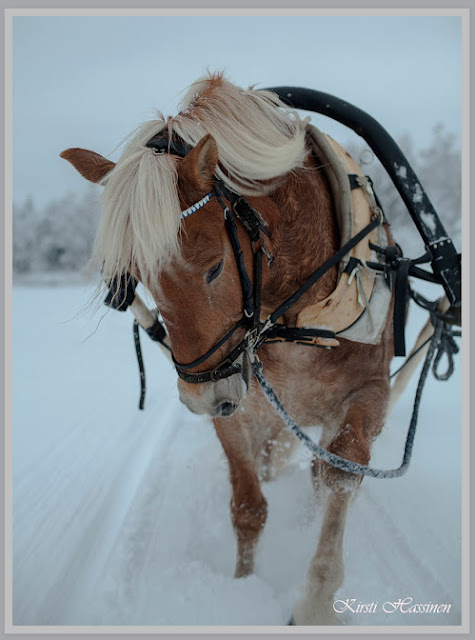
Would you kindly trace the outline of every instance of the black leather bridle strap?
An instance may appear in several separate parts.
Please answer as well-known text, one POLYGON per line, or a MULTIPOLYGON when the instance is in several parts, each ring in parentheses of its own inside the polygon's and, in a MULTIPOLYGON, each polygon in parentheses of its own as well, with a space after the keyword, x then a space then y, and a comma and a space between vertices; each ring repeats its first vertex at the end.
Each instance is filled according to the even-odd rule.
POLYGON ((193 383, 200 383, 210 381, 214 382, 227 377, 235 373, 241 372, 241 365, 234 362, 249 346, 248 340, 245 337, 221 362, 218 366, 213 369, 197 372, 190 372, 187 370, 191 367, 181 365, 181 368, 175 364, 178 375, 186 382, 193 383))
MULTIPOLYGON (((242 317, 227 334, 217 343, 202 356, 194 361, 186 364, 178 363, 172 353, 172 359, 175 366, 179 371, 184 371, 198 366, 204 362, 210 357, 231 338, 238 329, 243 326, 244 322, 242 317)), ((228 355, 226 359, 230 356, 228 355)))
POLYGON ((237 227, 232 213, 227 207, 225 210, 225 224, 236 262, 240 280, 243 298, 243 305, 244 313, 247 318, 251 318, 254 314, 253 287, 245 266, 243 253, 237 234, 237 227))
POLYGON ((254 272, 254 311, 255 319, 254 324, 258 323, 260 319, 262 296, 262 261, 263 255, 262 240, 261 243, 256 249, 254 241, 252 244, 254 259, 253 274, 254 272))

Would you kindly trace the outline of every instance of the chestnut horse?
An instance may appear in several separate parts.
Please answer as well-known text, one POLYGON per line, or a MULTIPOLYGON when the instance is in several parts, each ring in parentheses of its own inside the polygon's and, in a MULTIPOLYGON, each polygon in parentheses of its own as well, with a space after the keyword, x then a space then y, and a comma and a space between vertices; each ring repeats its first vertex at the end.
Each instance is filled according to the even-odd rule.
MULTIPOLYGON (((284 107, 274 94, 265 91, 241 90, 217 74, 197 81, 186 95, 177 116, 146 123, 131 136, 117 165, 92 151, 72 148, 62 153, 86 179, 104 185, 103 210, 93 256, 106 281, 129 272, 150 291, 168 330, 175 362, 193 363, 222 339, 243 317, 243 297, 235 259, 223 217, 222 198, 206 198, 218 180, 235 194, 243 195, 265 222, 267 250, 275 257, 272 263, 263 260, 261 318, 265 318, 300 286, 312 272, 339 249, 340 240, 330 185, 308 145, 305 121, 284 107), (187 154, 157 153, 146 143, 157 134, 188 148, 187 154), (182 212, 198 202, 200 209, 182 218, 182 212)), ((264 371, 289 414, 302 426, 322 425, 321 445, 337 455, 368 465, 372 443, 383 426, 389 393, 389 364, 393 354, 392 321, 389 313, 379 344, 364 344, 341 339, 338 349, 309 348, 295 343, 263 344, 258 351, 264 371)), ((251 373, 246 350, 236 359, 237 369, 222 379, 200 382, 178 379, 179 398, 193 412, 210 415, 227 458, 232 486, 231 514, 237 541, 236 578, 253 573, 255 548, 267 518, 267 504, 259 484, 272 474, 272 461, 279 461, 288 439, 293 438, 267 401, 251 373)), ((311 473, 325 513, 316 550, 309 567, 305 594, 294 608, 293 617, 296 625, 321 625, 338 623, 333 607, 335 592, 343 584, 343 537, 347 510, 363 477, 342 471, 314 458, 311 473)), ((295 327, 299 311, 327 297, 336 287, 339 267, 334 266, 285 313, 283 320, 288 327, 295 327)), ((216 366, 243 337, 245 329, 239 326, 232 336, 201 364, 189 368, 192 374, 216 366)), ((253 249, 247 230, 237 221, 237 234, 246 271, 253 281, 253 249)))

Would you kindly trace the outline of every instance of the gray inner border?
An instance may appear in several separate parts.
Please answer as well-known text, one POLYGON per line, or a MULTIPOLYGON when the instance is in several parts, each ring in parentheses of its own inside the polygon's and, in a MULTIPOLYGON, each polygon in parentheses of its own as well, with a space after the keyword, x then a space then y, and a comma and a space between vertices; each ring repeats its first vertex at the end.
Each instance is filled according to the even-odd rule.
MULTIPOLYGON (((247 9, 311 9, 335 9, 331 2, 320 0, 299 0, 297 6, 288 0, 180 0, 175 2, 160 0, 141 0, 138 9, 182 8, 185 13, 187 9, 247 9)), ((213 638, 233 637, 237 640, 243 638, 256 638, 278 635, 284 635, 288 637, 330 637, 336 640, 343 639, 351 635, 368 635, 372 638, 388 635, 395 639, 403 638, 417 638, 428 633, 438 638, 471 637, 472 633, 438 633, 437 629, 424 633, 410 634, 392 633, 390 628, 379 634, 356 630, 346 634, 308 632, 302 628, 289 628, 276 633, 272 631, 256 634, 244 631, 215 634, 211 634, 213 638)), ((355 0, 339 0, 337 7, 343 11, 347 9, 394 9, 402 13, 404 9, 442 9, 455 10, 461 8, 473 8, 475 0, 465 0, 465 2, 453 4, 448 0, 419 0, 415 3, 410 1, 368 0, 357 4, 355 0)), ((131 9, 135 8, 131 0, 103 0, 99 3, 81 0, 49 0, 48 4, 30 0, 25 0, 21 3, 13 0, 7 3, 2 0, 2 9, 131 9)), ((43 633, 58 638, 65 638, 71 635, 85 639, 109 637, 134 638, 137 634, 123 633, 118 629, 107 634, 100 634, 77 632, 52 634, 47 629, 43 633)), ((0 278, 4 313, 0 316, 4 336, 5 334, 5 318, 10 309, 6 308, 4 278, 0 278)), ((195 637, 199 634, 191 634, 155 634, 162 638, 173 638, 177 640, 195 637)), ((474 597, 472 562, 470 562, 470 604, 475 603, 474 597)), ((38 633, 31 634, 14 632, 17 638, 38 638, 38 633)), ((464 317, 468 321, 468 313, 472 311, 475 303, 472 294, 470 310, 464 308, 464 317)), ((5 167, 2 167, 1 190, 5 194, 5 167)), ((469 355, 470 362, 465 371, 472 371, 473 345, 469 355)), ((469 24, 470 35, 473 32, 474 18, 470 11, 469 24)), ((5 514, 5 489, 1 494, 2 513, 5 514)), ((465 269, 469 268, 467 252, 468 247, 466 242, 463 249, 466 260, 465 269)), ((5 527, 1 528, 0 538, 5 549, 5 527)), ((5 16, 2 10, 2 33, 5 33, 5 16)), ((2 226, 1 237, 5 247, 5 227, 2 226)), ((3 81, 1 86, 5 87, 4 63, 1 70, 3 81)), ((470 152, 473 148, 474 138, 470 131, 470 152)), ((474 56, 471 50, 470 57, 470 66, 473 70, 474 56)), ((3 361, 5 361, 5 342, 1 346, 3 361)), ((5 405, 5 379, 2 394, 3 407, 5 405)), ((1 134, 1 140, 4 148, 5 132, 3 127, 1 134)), ((5 575, 5 555, 2 555, 2 568, 5 575)), ((0 589, 4 603, 4 583, 2 582, 0 589)), ((1 637, 6 636, 3 623, 0 631, 1 637)), ((470 239, 474 240, 475 233, 472 228, 470 239)), ((198 635, 209 634, 208 630, 204 630, 198 635)), ((4 114, 5 101, 2 101, 2 110, 4 114)), ((1 163, 6 162, 7 155, 2 158, 1 163)), ((9 376, 11 372, 7 371, 2 374, 9 376)), ((469 342, 465 333, 465 345, 469 342)), ((464 558, 470 558, 470 554, 466 554, 464 558)), ((6 613, 3 609, 3 621, 6 613)), ((474 292, 471 284, 470 293, 474 292)), ((469 524, 466 517, 465 526, 469 524)), ((469 326, 466 320, 464 326, 469 326)), ((471 454, 474 448, 472 442, 471 454)), ((469 504, 466 499, 463 504, 469 504)))

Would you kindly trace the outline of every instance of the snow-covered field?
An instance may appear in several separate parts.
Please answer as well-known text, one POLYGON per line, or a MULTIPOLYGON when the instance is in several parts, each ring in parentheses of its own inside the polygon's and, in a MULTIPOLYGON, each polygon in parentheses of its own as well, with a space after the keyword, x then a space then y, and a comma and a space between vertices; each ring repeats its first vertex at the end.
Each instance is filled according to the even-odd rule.
MULTIPOLYGON (((279 478, 262 487, 269 503, 269 518, 258 549, 255 576, 234 580, 235 543, 229 515, 230 488, 225 457, 210 420, 190 414, 178 401, 174 370, 152 342, 142 337, 148 385, 145 412, 137 409, 139 390, 130 314, 109 312, 95 330, 103 311, 74 316, 85 304, 92 290, 80 286, 46 287, 18 286, 13 291, 14 334, 13 339, 13 624, 23 625, 285 625, 304 582, 307 566, 315 550, 321 515, 314 509, 307 451, 300 447, 279 478)), ((398 480, 365 479, 349 514, 345 540, 346 579, 337 596, 363 603, 379 602, 375 613, 345 613, 341 621, 348 625, 461 625, 461 359, 458 355, 454 374, 449 382, 438 382, 430 375, 423 396, 413 458, 408 474, 398 480), (411 597, 414 603, 451 604, 450 613, 428 614, 383 613, 383 603, 411 597)), ((375 467, 399 467, 417 379, 413 380, 375 445, 372 462, 375 467)), ((411 310, 408 344, 425 321, 425 314, 411 310)))

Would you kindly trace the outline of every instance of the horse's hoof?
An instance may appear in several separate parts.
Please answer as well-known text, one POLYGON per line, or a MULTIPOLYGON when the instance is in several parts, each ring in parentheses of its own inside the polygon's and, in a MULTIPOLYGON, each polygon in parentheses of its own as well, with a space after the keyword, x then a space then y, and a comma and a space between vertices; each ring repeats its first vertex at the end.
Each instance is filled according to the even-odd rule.
POLYGON ((288 622, 288 626, 295 626, 295 621, 293 616, 292 614, 288 622))

